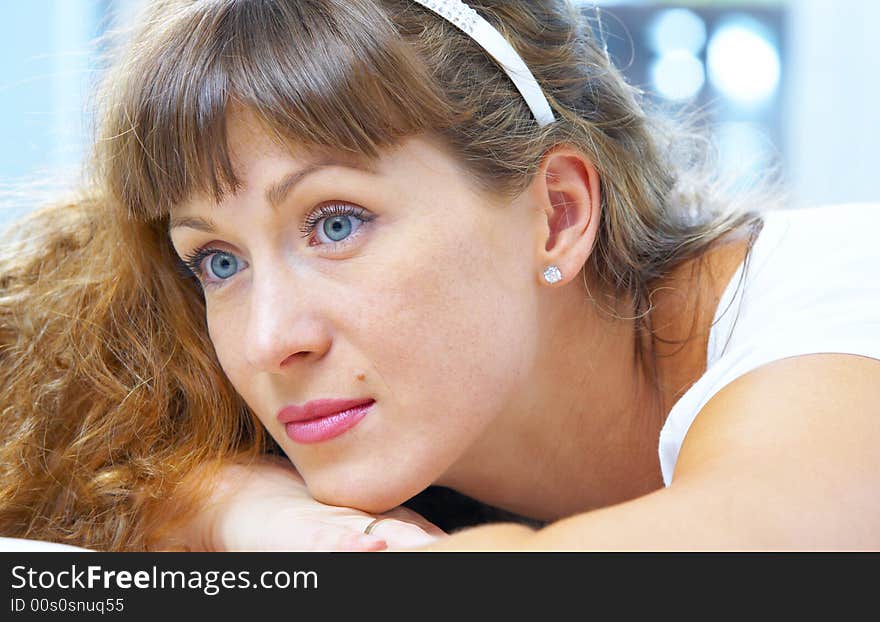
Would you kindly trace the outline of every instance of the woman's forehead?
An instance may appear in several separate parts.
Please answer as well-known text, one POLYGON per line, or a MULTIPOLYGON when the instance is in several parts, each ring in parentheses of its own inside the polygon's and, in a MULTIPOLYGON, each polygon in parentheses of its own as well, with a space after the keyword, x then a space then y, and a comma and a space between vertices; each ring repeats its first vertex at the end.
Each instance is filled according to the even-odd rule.
POLYGON ((280 161, 278 167, 285 169, 281 174, 295 182, 300 173, 307 173, 316 169, 336 166, 360 170, 379 176, 392 177, 399 174, 409 174, 416 168, 428 168, 438 173, 443 172, 437 167, 444 163, 448 169, 454 166, 451 152, 439 136, 428 132, 402 137, 394 144, 380 149, 374 157, 325 145, 306 145, 290 140, 274 131, 270 125, 262 122, 254 112, 247 110, 238 110, 230 113, 227 123, 230 159, 237 176, 245 178, 249 168, 269 160, 280 161))
MULTIPOLYGON (((327 168, 348 169, 375 177, 375 183, 393 185, 404 191, 417 192, 416 186, 439 183, 448 189, 450 185, 462 179, 462 171, 442 141, 432 134, 419 134, 402 139, 397 145, 381 150, 378 157, 372 158, 350 152, 320 146, 308 147, 292 144, 268 130, 251 113, 229 118, 229 148, 232 165, 239 183, 219 198, 205 192, 196 192, 170 209, 169 229, 182 222, 192 223, 194 214, 202 215, 223 208, 224 204, 247 192, 258 192, 269 206, 278 206, 290 192, 312 174, 327 168)), ((206 226, 197 228, 207 230, 206 226)))

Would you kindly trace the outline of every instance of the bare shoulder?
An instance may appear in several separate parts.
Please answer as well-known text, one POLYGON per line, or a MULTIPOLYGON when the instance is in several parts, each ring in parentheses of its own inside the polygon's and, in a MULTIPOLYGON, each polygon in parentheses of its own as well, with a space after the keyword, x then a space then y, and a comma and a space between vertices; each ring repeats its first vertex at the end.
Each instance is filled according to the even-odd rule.
POLYGON ((835 548, 846 544, 880 547, 880 498, 875 494, 880 486, 880 360, 848 354, 809 354, 774 361, 740 377, 715 395, 699 414, 689 430, 678 458, 673 487, 725 491, 718 499, 754 506, 753 510, 771 520, 769 524, 797 539, 835 548))
POLYGON ((672 485, 626 502, 568 517, 532 533, 490 527, 460 539, 453 535, 444 545, 451 550, 612 550, 880 550, 880 443, 880 361, 855 355, 812 354, 777 360, 744 375, 715 395, 692 424, 680 453, 672 485))

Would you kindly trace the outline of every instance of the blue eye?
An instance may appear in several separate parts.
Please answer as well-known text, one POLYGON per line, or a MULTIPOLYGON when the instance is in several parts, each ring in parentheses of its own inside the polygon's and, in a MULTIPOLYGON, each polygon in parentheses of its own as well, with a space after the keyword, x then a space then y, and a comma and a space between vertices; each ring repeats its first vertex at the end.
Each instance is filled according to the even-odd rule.
POLYGON ((238 262, 234 255, 224 252, 213 254, 209 263, 211 272, 219 279, 227 279, 232 276, 237 272, 238 262))
POLYGON ((363 208, 357 207, 346 204, 329 204, 320 207, 307 217, 301 228, 306 237, 315 232, 319 242, 323 244, 334 244, 343 242, 354 235, 364 223, 372 220, 376 217, 368 212, 363 208))
POLYGON ((336 241, 341 241, 350 235, 353 229, 351 221, 352 216, 335 216, 324 221, 323 230, 329 239, 336 241))
POLYGON ((192 254, 182 258, 183 269, 187 271, 188 275, 196 277, 205 288, 220 285, 246 267, 245 262, 229 252, 209 247, 195 250, 192 254))

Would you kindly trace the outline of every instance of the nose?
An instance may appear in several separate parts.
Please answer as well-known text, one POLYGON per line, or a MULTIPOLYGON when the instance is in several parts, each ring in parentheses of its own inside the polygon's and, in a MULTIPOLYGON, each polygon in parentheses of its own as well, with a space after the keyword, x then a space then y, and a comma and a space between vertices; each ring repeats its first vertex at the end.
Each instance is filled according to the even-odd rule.
POLYGON ((271 373, 277 373, 288 368, 298 360, 319 359, 329 350, 332 340, 327 317, 322 313, 320 288, 310 287, 301 279, 294 279, 289 272, 280 271, 254 280, 250 302, 245 348, 247 360, 254 369, 271 373))

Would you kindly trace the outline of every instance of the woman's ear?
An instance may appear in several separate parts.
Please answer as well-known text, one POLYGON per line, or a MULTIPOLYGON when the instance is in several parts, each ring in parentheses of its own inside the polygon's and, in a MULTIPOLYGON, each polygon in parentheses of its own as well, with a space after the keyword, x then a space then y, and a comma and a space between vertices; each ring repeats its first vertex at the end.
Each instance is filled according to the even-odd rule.
POLYGON ((565 284, 580 272, 594 246, 600 220, 601 196, 599 175, 591 161, 580 151, 567 147, 557 147, 547 153, 542 161, 539 171, 531 185, 530 190, 538 208, 537 237, 538 244, 536 273, 543 283, 548 284, 543 275, 546 268, 556 265, 562 278, 554 282, 565 284))

